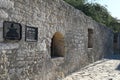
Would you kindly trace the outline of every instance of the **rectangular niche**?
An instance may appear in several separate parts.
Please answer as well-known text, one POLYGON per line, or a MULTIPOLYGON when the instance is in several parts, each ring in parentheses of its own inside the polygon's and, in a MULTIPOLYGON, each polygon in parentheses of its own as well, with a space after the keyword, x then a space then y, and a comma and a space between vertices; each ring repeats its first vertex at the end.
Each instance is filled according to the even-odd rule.
POLYGON ((22 28, 21 24, 13 22, 8 21, 4 21, 3 24, 3 36, 4 40, 9 40, 14 41, 17 40, 15 41, 20 40, 21 40, 22 34, 22 28))
POLYGON ((114 40, 113 38, 114 42, 114 43, 118 43, 118 33, 114 33, 114 40))
POLYGON ((93 29, 88 29, 88 48, 93 48, 93 29))
POLYGON ((34 27, 26 26, 25 35, 25 41, 34 42, 36 42, 38 39, 38 28, 34 27))

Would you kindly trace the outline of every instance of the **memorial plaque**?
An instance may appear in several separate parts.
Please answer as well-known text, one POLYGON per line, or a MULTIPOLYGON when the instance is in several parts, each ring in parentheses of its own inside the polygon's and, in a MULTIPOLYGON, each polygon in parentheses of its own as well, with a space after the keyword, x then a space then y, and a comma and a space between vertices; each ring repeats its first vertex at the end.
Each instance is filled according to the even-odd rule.
POLYGON ((38 28, 34 27, 26 26, 26 33, 25 40, 28 41, 37 41, 38 39, 38 28))
POLYGON ((3 36, 5 40, 20 40, 22 35, 21 33, 22 31, 22 26, 18 23, 6 21, 4 21, 3 26, 3 36))

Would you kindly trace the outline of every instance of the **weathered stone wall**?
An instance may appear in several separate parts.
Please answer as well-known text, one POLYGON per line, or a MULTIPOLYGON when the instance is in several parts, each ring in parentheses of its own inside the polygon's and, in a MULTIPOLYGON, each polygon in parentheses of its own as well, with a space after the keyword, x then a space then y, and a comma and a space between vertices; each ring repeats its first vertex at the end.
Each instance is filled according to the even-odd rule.
POLYGON ((120 54, 120 33, 114 33, 114 46, 113 44, 114 50, 114 54, 120 54))
POLYGON ((0 60, 0 80, 57 80, 57 79, 69 74, 83 67, 91 62, 93 62, 102 58, 106 54, 111 54, 112 52, 113 35, 111 30, 97 23, 90 18, 85 15, 80 11, 75 9, 63 1, 61 0, 1 0, 0 7, 0 60), (22 38, 20 41, 14 42, 12 41, 8 42, 4 41, 3 36, 3 21, 13 21, 22 24, 22 38), (65 57, 51 58, 51 47, 52 37, 54 36, 55 32, 59 32, 64 35, 65 45, 65 57), (29 42, 25 41, 25 25, 36 27, 38 27, 38 41, 36 42, 29 42), (93 29, 93 48, 88 48, 88 28, 93 29))
POLYGON ((117 47, 118 51, 118 54, 120 54, 120 33, 118 33, 118 40, 117 44, 118 48, 117 47))

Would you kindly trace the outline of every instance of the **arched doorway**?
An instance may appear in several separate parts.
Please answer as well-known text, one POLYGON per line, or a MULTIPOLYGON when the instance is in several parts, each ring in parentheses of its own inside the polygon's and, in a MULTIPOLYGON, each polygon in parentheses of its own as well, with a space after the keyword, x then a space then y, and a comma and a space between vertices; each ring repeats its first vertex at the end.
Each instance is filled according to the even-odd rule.
POLYGON ((64 57, 65 53, 65 44, 64 37, 60 32, 56 32, 53 37, 52 39, 51 46, 51 56, 52 58, 57 57, 64 57))

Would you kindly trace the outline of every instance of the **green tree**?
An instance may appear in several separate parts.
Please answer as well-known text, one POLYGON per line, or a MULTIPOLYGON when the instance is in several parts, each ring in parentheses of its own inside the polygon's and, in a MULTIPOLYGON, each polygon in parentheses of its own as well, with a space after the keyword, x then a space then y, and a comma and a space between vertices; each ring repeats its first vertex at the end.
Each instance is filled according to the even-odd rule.
MULTIPOLYGON (((111 28, 111 30, 112 28, 114 32, 119 32, 120 30, 120 23, 118 23, 116 19, 110 15, 110 14, 106 8, 106 7, 99 5, 101 4, 95 3, 90 3, 86 2, 89 0, 64 0, 67 2, 71 5, 78 9, 83 11, 86 15, 91 17, 98 22, 111 28)), ((96 1, 98 0, 92 0, 92 2, 96 1)))
POLYGON ((112 17, 104 6, 99 5, 101 4, 93 3, 95 4, 86 3, 88 4, 84 4, 84 6, 78 8, 81 10, 87 15, 90 16, 95 20, 100 23, 104 24, 108 26, 112 20, 112 17))
POLYGON ((120 23, 117 22, 117 19, 113 18, 112 22, 110 24, 110 28, 113 29, 113 30, 115 33, 120 32, 120 23))
POLYGON ((78 7, 83 6, 86 1, 87 0, 63 0, 65 1, 76 8, 80 8, 78 7))

